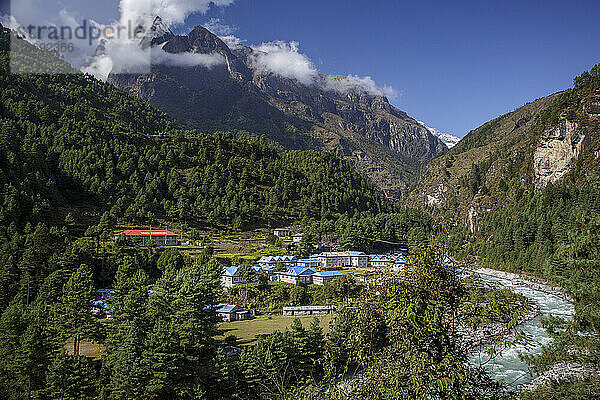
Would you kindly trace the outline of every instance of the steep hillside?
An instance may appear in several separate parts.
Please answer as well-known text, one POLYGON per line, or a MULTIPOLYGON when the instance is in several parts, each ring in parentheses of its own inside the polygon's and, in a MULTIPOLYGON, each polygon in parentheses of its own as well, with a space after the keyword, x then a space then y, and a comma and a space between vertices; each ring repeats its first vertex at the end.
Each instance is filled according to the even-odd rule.
POLYGON ((600 93, 594 84, 583 85, 579 76, 576 80, 575 88, 537 100, 485 124, 470 133, 454 147, 431 161, 422 173, 418 183, 411 192, 411 204, 423 205, 449 211, 467 221, 471 229, 475 228, 477 217, 484 213, 504 207, 526 192, 540 190, 551 184, 558 184, 568 172, 583 166, 585 174, 598 168, 597 156, 600 112, 598 108, 600 93))
MULTIPOLYGON (((224 133, 208 135, 181 129, 164 114, 108 84, 74 71, 64 75, 18 75, 9 73, 9 31, 2 29, 0 40, 0 119, 2 130, 0 145, 1 225, 22 229, 28 223, 62 224, 67 213, 74 213, 78 220, 98 221, 101 215, 107 227, 117 222, 145 223, 184 221, 188 224, 225 224, 239 228, 255 224, 277 223, 304 218, 321 218, 356 211, 390 211, 391 206, 381 193, 346 162, 327 152, 279 152, 262 139, 237 137, 224 133)), ((54 64, 66 71, 70 67, 47 53, 42 53, 24 41, 17 41, 14 45, 28 47, 27 56, 12 62, 54 64)))
MULTIPOLYGON (((307 149, 332 150, 352 163, 361 172, 370 178, 392 198, 399 198, 411 182, 419 165, 446 149, 445 145, 424 127, 405 113, 390 105, 386 97, 369 92, 345 77, 320 75, 312 84, 266 72, 257 66, 257 50, 239 45, 230 47, 219 38, 201 26, 197 26, 186 36, 176 36, 162 26, 150 31, 150 35, 142 40, 142 47, 154 46, 155 50, 177 55, 188 54, 218 55, 223 61, 219 65, 169 66, 153 61, 150 73, 132 73, 128 70, 114 70, 107 79, 110 83, 154 105, 172 116, 186 127, 212 131, 226 128, 263 134, 288 149, 307 149)), ((158 18, 154 26, 161 24, 158 18)))

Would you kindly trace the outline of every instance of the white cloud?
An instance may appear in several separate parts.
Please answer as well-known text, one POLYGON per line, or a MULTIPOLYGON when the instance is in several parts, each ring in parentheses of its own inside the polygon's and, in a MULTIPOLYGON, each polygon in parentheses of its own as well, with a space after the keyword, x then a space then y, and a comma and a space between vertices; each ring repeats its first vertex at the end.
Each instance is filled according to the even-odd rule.
MULTIPOLYGON (((214 6, 223 7, 233 4, 235 0, 120 0, 119 5, 120 16, 118 20, 106 25, 99 24, 91 18, 84 19, 85 10, 71 11, 76 5, 67 1, 68 5, 60 9, 56 9, 62 2, 53 5, 55 11, 50 11, 51 2, 45 2, 41 0, 20 0, 12 2, 11 16, 3 16, 0 20, 6 25, 14 28, 18 21, 22 26, 35 25, 70 27, 74 30, 85 21, 99 29, 111 27, 116 31, 121 27, 127 27, 126 33, 106 41, 104 54, 94 55, 101 38, 85 39, 72 38, 67 42, 75 44, 74 51, 63 54, 74 66, 105 80, 112 68, 119 70, 137 70, 149 72, 152 63, 186 67, 200 65, 211 68, 224 62, 223 58, 218 55, 186 54, 167 54, 159 48, 144 52, 138 46, 141 36, 131 38, 129 28, 141 25, 148 28, 156 15, 160 16, 166 26, 182 24, 191 13, 204 13, 214 6)), ((304 85, 315 85, 324 90, 335 91, 339 93, 364 92, 373 95, 382 95, 394 100, 399 94, 389 86, 378 87, 370 76, 360 77, 353 75, 342 77, 328 77, 321 78, 315 65, 308 56, 300 52, 298 42, 273 41, 254 46, 251 61, 253 69, 265 74, 273 74, 283 78, 292 79, 304 85)), ((209 30, 218 36, 232 49, 240 48, 245 41, 234 35, 238 28, 225 24, 220 18, 212 18, 203 25, 209 30)))
POLYGON ((121 0, 119 6, 121 17, 121 23, 127 24, 130 20, 133 24, 144 23, 158 15, 169 25, 179 24, 183 23, 188 16, 193 13, 206 13, 212 5, 219 7, 224 6, 228 6, 234 3, 234 0, 121 0))
POLYGON ((238 49, 242 46, 245 41, 235 36, 234 34, 238 29, 237 27, 231 26, 225 23, 219 18, 212 18, 202 25, 212 33, 216 35, 232 50, 238 49))
POLYGON ((89 65, 82 68, 82 72, 90 74, 101 80, 106 81, 113 67, 113 61, 109 56, 105 55, 102 55, 95 57, 89 65))
POLYGON ((309 86, 316 85, 327 91, 334 91, 341 94, 350 93, 365 93, 375 96, 384 96, 392 100, 398 99, 398 93, 390 86, 379 87, 370 76, 362 77, 353 75, 343 76, 327 76, 321 77, 313 62, 304 54, 300 53, 298 42, 274 41, 251 47, 255 51, 253 55, 253 68, 264 74, 270 73, 288 79, 294 79, 300 83, 309 86))
POLYGON ((310 85, 315 84, 318 78, 318 72, 311 60, 305 55, 299 52, 298 42, 291 42, 275 41, 251 47, 254 49, 253 67, 257 70, 263 73, 272 73, 283 78, 294 79, 305 85, 310 85))
POLYGON ((211 18, 210 20, 203 24, 204 27, 214 34, 218 36, 229 36, 234 34, 238 30, 237 27, 233 27, 229 25, 224 23, 221 19, 217 18, 211 18))
POLYGON ((245 40, 243 40, 233 35, 229 35, 225 36, 220 36, 220 38, 231 50, 235 50, 241 48, 245 42, 245 40))
POLYGON ((374 80, 370 76, 362 77, 351 75, 346 76, 324 76, 324 88, 327 90, 335 91, 339 93, 348 93, 365 92, 374 96, 384 96, 392 100, 398 99, 398 93, 391 86, 385 85, 382 87, 377 86, 374 80))
POLYGON ((82 68, 82 71, 93 75, 102 80, 106 80, 110 72, 121 73, 138 73, 142 74, 151 72, 152 65, 163 65, 177 67, 185 67, 202 66, 208 68, 212 68, 218 65, 222 65, 225 61, 222 55, 216 53, 212 54, 184 53, 173 54, 163 51, 159 46, 148 50, 142 50, 137 43, 109 42, 106 45, 106 50, 105 54, 95 57, 92 63, 86 67, 82 68))

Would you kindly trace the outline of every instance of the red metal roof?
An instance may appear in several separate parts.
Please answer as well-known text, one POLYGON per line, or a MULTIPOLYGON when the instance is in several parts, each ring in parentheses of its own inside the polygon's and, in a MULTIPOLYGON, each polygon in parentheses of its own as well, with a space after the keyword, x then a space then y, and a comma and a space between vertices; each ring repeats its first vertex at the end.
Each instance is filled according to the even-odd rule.
POLYGON ((119 233, 114 236, 116 236, 120 235, 131 236, 177 236, 179 235, 175 233, 167 230, 126 230, 124 231, 119 233))

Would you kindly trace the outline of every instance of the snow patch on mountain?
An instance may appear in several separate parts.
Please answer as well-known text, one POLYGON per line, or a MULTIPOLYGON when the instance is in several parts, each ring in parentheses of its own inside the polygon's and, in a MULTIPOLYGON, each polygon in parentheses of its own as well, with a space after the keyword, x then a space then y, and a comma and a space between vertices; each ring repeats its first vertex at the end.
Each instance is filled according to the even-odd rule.
POLYGON ((429 127, 425 123, 421 121, 416 121, 431 132, 431 134, 439 138, 448 148, 452 148, 454 146, 462 139, 458 137, 447 133, 442 132, 437 129, 429 127))

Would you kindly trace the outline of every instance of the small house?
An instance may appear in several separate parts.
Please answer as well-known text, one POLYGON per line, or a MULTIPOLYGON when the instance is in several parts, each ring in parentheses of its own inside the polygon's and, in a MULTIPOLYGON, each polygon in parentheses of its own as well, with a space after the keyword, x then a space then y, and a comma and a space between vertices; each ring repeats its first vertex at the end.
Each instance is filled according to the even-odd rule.
POLYGON ((370 267, 379 268, 381 268, 389 266, 392 262, 392 261, 388 256, 380 254, 373 254, 375 255, 370 255, 369 264, 370 267))
POLYGON ((254 315, 254 311, 245 309, 236 305, 226 304, 219 304, 216 308, 216 313, 221 317, 223 321, 229 322, 234 321, 240 321, 252 318, 254 315))
POLYGON ((282 238, 291 236, 292 233, 290 229, 288 228, 276 228, 278 229, 274 229, 273 234, 278 237, 282 238))
POLYGON ((110 319, 111 313, 113 311, 113 307, 108 301, 109 297, 116 291, 113 289, 98 289, 96 292, 95 298, 92 302, 92 313, 96 315, 103 315, 110 319))
POLYGON ((229 267, 224 267, 221 276, 221 283, 222 287, 226 288, 230 288, 239 285, 247 283, 238 273, 239 266, 233 266, 229 267))
POLYGON ((178 236, 176 233, 166 230, 126 230, 114 235, 114 239, 117 240, 121 238, 125 238, 130 242, 134 242, 139 243, 140 246, 146 246, 150 244, 154 244, 157 246, 177 246, 179 243, 178 236))
POLYGON ((338 271, 320 271, 315 273, 314 273, 312 277, 312 283, 318 285, 322 285, 328 282, 334 281, 338 279, 343 276, 344 276, 344 274, 338 271))
POLYGON ((288 267, 286 271, 282 272, 275 272, 278 281, 280 282, 292 284, 300 284, 298 283, 308 284, 312 283, 312 275, 317 271, 313 269, 305 267, 288 267))

